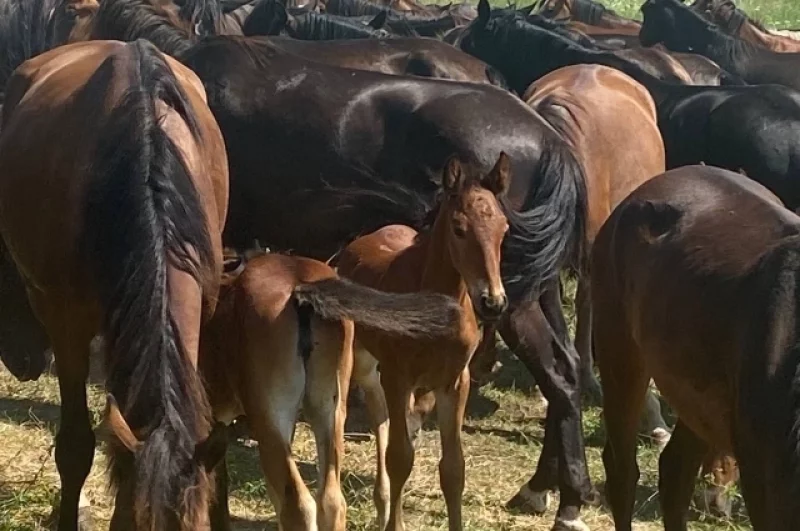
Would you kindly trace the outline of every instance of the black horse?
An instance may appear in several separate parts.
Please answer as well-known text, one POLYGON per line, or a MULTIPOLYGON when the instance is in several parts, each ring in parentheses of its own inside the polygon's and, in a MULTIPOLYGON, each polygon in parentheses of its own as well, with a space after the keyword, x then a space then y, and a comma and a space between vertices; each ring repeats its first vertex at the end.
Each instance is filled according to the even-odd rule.
POLYGON ((695 11, 678 0, 648 0, 641 8, 644 20, 640 34, 640 42, 647 47, 661 42, 672 51, 699 53, 714 61, 724 69, 751 84, 778 84, 800 89, 800 53, 776 53, 726 34, 695 11))
POLYGON ((285 34, 297 39, 306 40, 325 40, 348 39, 383 38, 389 37, 390 33, 382 28, 386 22, 386 12, 380 13, 369 20, 362 20, 301 10, 288 10, 284 4, 277 0, 262 0, 255 7, 245 21, 242 27, 243 34, 249 36, 259 35, 264 36, 285 34))

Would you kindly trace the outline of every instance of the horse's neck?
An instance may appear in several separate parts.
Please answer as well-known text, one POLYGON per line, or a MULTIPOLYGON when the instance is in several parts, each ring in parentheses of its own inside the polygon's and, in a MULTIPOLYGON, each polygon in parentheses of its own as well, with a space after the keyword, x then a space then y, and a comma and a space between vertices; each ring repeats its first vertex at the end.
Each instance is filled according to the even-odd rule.
POLYGON ((456 269, 449 251, 447 229, 447 224, 443 222, 441 216, 437 216, 433 226, 428 232, 420 235, 420 241, 417 247, 422 256, 422 267, 420 273, 420 289, 452 296, 457 300, 462 301, 467 292, 465 283, 462 276, 456 269))
POLYGON ((721 67, 731 73, 743 78, 752 54, 757 49, 755 46, 738 38, 725 35, 720 32, 707 30, 702 41, 698 46, 698 52, 717 63, 721 67))
POLYGON ((751 43, 769 50, 782 50, 784 47, 783 39, 779 36, 763 31, 759 28, 750 22, 746 21, 739 32, 739 37, 751 43))

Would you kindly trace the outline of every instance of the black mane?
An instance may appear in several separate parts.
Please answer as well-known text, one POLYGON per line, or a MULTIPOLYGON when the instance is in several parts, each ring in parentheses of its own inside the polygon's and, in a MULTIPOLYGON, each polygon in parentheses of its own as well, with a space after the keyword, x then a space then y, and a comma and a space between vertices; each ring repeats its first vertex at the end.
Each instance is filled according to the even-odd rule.
POLYGON ((92 35, 92 39, 108 39, 126 41, 134 41, 140 38, 148 40, 163 52, 177 57, 191 47, 195 40, 190 30, 184 27, 169 13, 152 5, 148 0, 103 0, 97 12, 94 17, 92 35))
POLYGON ((54 42, 54 35, 52 25, 52 13, 62 0, 0 0, 0 93, 5 92, 5 86, 12 72, 26 60, 46 51, 61 43, 54 42))

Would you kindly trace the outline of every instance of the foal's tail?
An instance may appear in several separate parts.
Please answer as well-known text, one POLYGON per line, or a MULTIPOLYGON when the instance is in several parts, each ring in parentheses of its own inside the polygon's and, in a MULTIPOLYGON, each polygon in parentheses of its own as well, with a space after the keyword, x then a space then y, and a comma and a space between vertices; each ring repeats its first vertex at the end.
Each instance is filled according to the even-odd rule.
POLYGON ((312 283, 299 285, 293 292, 299 307, 310 306, 315 313, 324 319, 349 319, 360 325, 392 334, 414 338, 431 338, 452 336, 461 318, 461 308, 453 298, 444 295, 431 293, 409 293, 403 294, 383 292, 339 278, 332 278, 312 283))
POLYGON ((89 81, 88 89, 95 85, 101 95, 121 76, 126 76, 128 90, 102 125, 87 195, 83 251, 90 264, 105 318, 104 333, 107 344, 107 388, 119 405, 116 426, 123 426, 124 432, 116 432, 120 442, 135 454, 135 460, 121 446, 115 444, 111 472, 116 482, 133 474, 136 528, 142 529, 170 529, 177 513, 190 525, 203 509, 210 489, 206 475, 195 459, 195 443, 206 430, 210 412, 202 385, 173 317, 182 302, 171 297, 171 271, 182 271, 192 276, 203 291, 213 282, 214 256, 204 208, 178 146, 162 127, 155 106, 160 101, 183 119, 196 141, 201 134, 188 99, 165 59, 150 42, 139 40, 108 58, 89 81))

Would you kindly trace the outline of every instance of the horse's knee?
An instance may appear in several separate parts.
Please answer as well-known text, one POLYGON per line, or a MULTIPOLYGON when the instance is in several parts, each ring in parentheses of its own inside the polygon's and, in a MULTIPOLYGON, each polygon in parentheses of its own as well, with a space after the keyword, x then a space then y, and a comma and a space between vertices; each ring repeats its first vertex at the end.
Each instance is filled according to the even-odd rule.
POLYGON ((446 497, 455 495, 459 495, 464 491, 465 463, 463 453, 460 447, 456 449, 446 450, 443 449, 442 456, 439 463, 439 470, 441 486, 446 497))
POLYGON ((71 425, 64 422, 56 437, 55 460, 59 472, 63 479, 83 482, 88 475, 93 462, 95 443, 95 436, 87 420, 85 424, 77 424, 71 425))
POLYGON ((346 502, 340 488, 328 488, 321 495, 317 503, 317 520, 319 529, 323 530, 338 531, 344 531, 346 527, 346 502))

